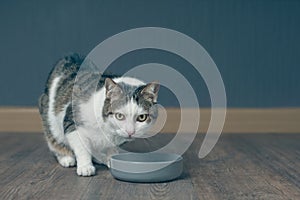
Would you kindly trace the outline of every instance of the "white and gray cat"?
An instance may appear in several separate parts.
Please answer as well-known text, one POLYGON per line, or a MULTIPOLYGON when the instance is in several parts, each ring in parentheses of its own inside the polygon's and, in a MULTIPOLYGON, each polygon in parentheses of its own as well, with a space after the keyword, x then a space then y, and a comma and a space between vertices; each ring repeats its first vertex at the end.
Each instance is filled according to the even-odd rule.
POLYGON ((80 78, 78 72, 83 59, 75 53, 58 61, 52 70, 48 78, 45 89, 39 100, 39 109, 42 119, 45 136, 49 147, 56 157, 59 163, 64 167, 69 167, 77 165, 77 174, 81 176, 90 176, 95 174, 95 168, 92 162, 94 152, 97 152, 97 161, 106 165, 109 167, 109 160, 111 155, 117 153, 118 146, 137 137, 142 137, 154 123, 157 117, 157 110, 154 105, 156 105, 159 87, 159 83, 154 82, 146 84, 142 81, 135 78, 127 77, 116 77, 101 75, 99 73, 87 72, 80 73, 80 78), (79 82, 79 87, 75 88, 74 84, 76 77, 79 82), (80 93, 76 94, 77 88, 80 93))

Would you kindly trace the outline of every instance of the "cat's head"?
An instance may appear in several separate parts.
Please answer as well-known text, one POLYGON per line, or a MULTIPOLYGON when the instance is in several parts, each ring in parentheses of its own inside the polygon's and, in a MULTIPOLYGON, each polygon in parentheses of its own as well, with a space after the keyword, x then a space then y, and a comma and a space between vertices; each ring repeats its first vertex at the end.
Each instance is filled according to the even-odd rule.
POLYGON ((117 83, 110 78, 106 78, 105 82, 106 98, 104 104, 103 111, 102 115, 105 122, 108 123, 110 129, 116 134, 122 137, 127 138, 132 138, 143 137, 155 122, 157 117, 157 108, 155 105, 157 101, 159 86, 158 82, 152 82, 147 84, 139 85, 138 86, 126 83, 121 81, 117 83))

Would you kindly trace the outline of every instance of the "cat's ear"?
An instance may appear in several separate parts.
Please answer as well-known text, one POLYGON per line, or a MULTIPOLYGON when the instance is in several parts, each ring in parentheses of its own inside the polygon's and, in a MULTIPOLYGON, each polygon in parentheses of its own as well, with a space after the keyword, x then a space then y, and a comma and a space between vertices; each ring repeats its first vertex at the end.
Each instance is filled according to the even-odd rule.
POLYGON ((113 79, 107 78, 105 80, 106 97, 107 98, 111 100, 112 101, 117 100, 115 99, 119 99, 123 92, 122 91, 122 90, 119 85, 112 80, 113 79))
POLYGON ((156 103, 157 102, 158 94, 158 93, 160 86, 158 82, 154 81, 154 82, 149 83, 142 89, 141 94, 144 98, 145 99, 152 102, 156 103))

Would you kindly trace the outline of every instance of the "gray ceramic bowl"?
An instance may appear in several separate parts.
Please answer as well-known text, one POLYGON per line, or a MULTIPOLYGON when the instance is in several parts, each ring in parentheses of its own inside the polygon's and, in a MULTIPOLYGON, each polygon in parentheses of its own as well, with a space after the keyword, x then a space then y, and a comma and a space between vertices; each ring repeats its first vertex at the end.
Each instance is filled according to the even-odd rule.
POLYGON ((110 161, 111 163, 110 173, 117 179, 132 182, 161 182, 173 180, 181 175, 183 168, 183 164, 182 157, 176 154, 156 153, 122 153, 124 154, 113 155, 110 161))

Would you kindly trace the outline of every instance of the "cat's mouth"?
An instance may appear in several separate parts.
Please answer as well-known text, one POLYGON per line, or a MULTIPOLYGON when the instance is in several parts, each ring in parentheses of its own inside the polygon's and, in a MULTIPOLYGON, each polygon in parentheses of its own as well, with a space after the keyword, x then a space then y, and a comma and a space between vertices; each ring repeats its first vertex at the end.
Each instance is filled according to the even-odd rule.
POLYGON ((124 132, 120 132, 120 133, 117 132, 119 136, 120 137, 121 137, 127 141, 131 141, 134 140, 135 137, 132 135, 125 134, 124 132))
POLYGON ((128 142, 133 141, 135 138, 131 136, 127 136, 126 138, 125 136, 125 140, 128 142))
POLYGON ((132 141, 136 138, 135 135, 126 135, 125 137, 127 141, 132 141))

